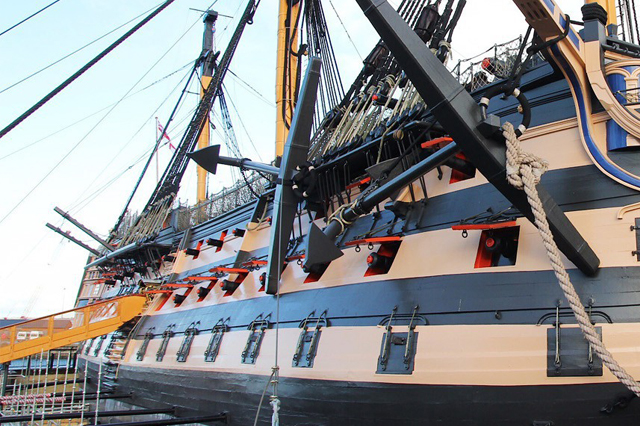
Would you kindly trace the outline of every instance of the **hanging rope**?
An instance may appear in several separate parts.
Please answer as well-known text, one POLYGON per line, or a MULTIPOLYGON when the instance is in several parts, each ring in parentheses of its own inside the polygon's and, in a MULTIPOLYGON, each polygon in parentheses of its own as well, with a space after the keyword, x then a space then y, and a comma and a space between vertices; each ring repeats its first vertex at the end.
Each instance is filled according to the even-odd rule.
POLYGON ((173 2, 175 0, 168 0, 150 14, 112 44, 91 60, 79 70, 45 96, 15 120, 0 131, 0 139, 23 121, 31 115, 50 100, 93 66, 152 19, 173 2))
POLYGON ((542 239, 558 282, 570 306, 584 336, 592 348, 615 377, 636 395, 640 397, 640 387, 633 377, 628 373, 616 361, 600 339, 576 291, 562 262, 560 252, 551 233, 544 209, 538 194, 536 187, 542 175, 548 168, 547 162, 529 153, 525 153, 521 149, 519 140, 511 123, 505 123, 503 127, 503 133, 506 139, 507 177, 508 182, 516 188, 525 191, 534 216, 536 226, 542 239))

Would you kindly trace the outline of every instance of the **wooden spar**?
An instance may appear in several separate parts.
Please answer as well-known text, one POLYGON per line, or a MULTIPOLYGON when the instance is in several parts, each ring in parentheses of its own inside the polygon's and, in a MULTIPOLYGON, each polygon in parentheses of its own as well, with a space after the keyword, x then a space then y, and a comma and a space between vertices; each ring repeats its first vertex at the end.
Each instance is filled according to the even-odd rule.
POLYGON ((80 223, 68 214, 58 207, 54 207, 54 211, 73 224, 107 249, 110 251, 114 251, 114 248, 89 229, 80 223))
POLYGON ((292 54, 291 47, 297 45, 297 24, 302 1, 294 2, 288 0, 280 0, 278 23, 278 39, 276 81, 276 157, 282 157, 284 150, 284 146, 288 136, 289 129, 293 115, 293 108, 295 104, 296 79, 298 66, 298 57, 292 54))
MULTIPOLYGON (((215 66, 214 54, 213 53, 214 27, 219 13, 210 10, 206 12, 204 20, 205 27, 203 37, 202 63, 201 70, 201 89, 200 94, 202 99, 206 87, 210 84, 215 66)), ((207 199, 207 171, 198 165, 197 170, 197 203, 201 203, 207 199)), ((209 117, 207 116, 197 144, 198 149, 202 149, 209 146, 210 138, 210 126, 209 117)))
POLYGON ((87 250, 91 253, 96 256, 100 256, 103 254, 98 251, 78 240, 69 234, 49 223, 45 225, 50 229, 59 234, 70 241, 71 241, 83 248, 87 250))

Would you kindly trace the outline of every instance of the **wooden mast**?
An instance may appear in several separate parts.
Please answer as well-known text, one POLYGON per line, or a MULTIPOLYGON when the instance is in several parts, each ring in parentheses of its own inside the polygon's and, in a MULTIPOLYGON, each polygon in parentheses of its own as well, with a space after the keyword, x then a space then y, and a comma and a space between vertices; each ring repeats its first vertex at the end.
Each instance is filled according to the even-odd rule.
MULTIPOLYGON (((201 69, 201 88, 200 93, 201 99, 204 95, 204 91, 210 84, 215 66, 213 50, 213 46, 215 23, 218 16, 217 12, 208 10, 204 18, 203 50, 202 53, 203 57, 201 69)), ((197 170, 197 204, 201 203, 207 199, 207 178, 208 172, 198 165, 197 170)), ((201 134, 198 140, 197 147, 201 149, 209 146, 210 136, 210 125, 209 118, 207 117, 201 134)))
POLYGON ((617 13, 615 0, 586 0, 585 3, 588 4, 593 3, 597 3, 604 8, 607 12, 608 17, 606 26, 608 27, 613 24, 613 25, 617 25, 617 13))
POLYGON ((280 0, 278 22, 278 45, 277 54, 276 87, 276 157, 282 156, 290 125, 295 101, 297 72, 298 68, 298 57, 292 53, 292 48, 297 45, 298 38, 297 31, 301 4, 301 0, 280 0))

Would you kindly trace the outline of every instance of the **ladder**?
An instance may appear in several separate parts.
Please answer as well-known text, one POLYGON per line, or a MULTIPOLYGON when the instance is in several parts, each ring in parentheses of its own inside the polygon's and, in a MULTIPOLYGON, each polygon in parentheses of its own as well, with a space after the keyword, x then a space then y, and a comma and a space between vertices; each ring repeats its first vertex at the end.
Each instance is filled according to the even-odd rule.
POLYGON ((0 328, 0 363, 5 363, 39 353, 100 336, 114 331, 131 319, 141 314, 146 302, 146 295, 135 294, 115 298, 70 310, 0 328), (43 320, 47 322, 47 331, 41 336, 37 338, 19 341, 17 337, 20 331, 30 331, 36 323, 41 324, 43 320), (71 324, 70 328, 60 330, 54 328, 56 319, 71 319, 71 324))

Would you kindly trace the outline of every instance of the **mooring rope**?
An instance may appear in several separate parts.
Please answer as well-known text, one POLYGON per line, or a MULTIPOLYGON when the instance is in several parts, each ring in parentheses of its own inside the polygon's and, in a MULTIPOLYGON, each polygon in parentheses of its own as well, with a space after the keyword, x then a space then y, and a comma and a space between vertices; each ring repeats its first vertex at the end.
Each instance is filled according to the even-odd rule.
POLYGON ((543 206, 538 194, 536 187, 542 175, 548 168, 547 162, 530 153, 522 152, 520 142, 511 123, 504 123, 503 128, 503 134, 506 139, 507 179, 510 184, 516 188, 525 191, 534 216, 536 226, 542 239, 558 282, 569 304, 585 338, 613 375, 631 391, 640 397, 640 386, 636 381, 613 357, 599 337, 579 297, 561 260, 561 255, 552 235, 543 206))

